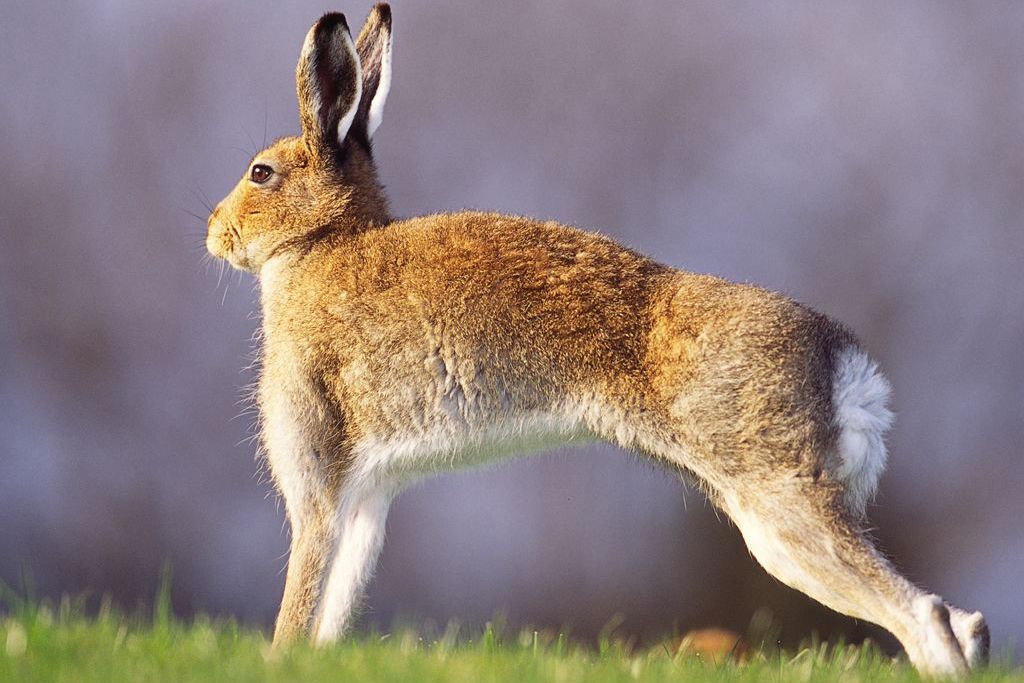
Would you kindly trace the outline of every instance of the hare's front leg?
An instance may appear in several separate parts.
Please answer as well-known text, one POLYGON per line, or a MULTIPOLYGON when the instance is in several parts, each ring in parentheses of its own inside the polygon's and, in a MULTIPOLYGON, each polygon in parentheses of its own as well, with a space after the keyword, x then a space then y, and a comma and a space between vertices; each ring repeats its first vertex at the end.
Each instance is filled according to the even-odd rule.
POLYGON ((260 389, 260 406, 263 424, 263 438, 270 470, 276 486, 284 498, 292 535, 285 588, 276 623, 273 642, 276 646, 312 636, 313 621, 322 590, 328 558, 335 542, 336 532, 333 516, 335 496, 331 482, 324 472, 316 452, 305 433, 301 413, 294 402, 270 381, 263 379, 260 389))
POLYGON ((342 636, 351 624, 351 619, 365 586, 372 574, 383 543, 386 519, 393 493, 389 487, 350 483, 343 485, 336 520, 338 531, 335 546, 330 549, 330 567, 323 598, 315 629, 315 641, 319 644, 331 642, 342 636))
POLYGON ((330 547, 330 532, 317 523, 302 526, 302 532, 292 537, 285 588, 274 631, 273 645, 278 646, 295 642, 308 637, 312 634, 314 615, 322 590, 325 569, 330 547))

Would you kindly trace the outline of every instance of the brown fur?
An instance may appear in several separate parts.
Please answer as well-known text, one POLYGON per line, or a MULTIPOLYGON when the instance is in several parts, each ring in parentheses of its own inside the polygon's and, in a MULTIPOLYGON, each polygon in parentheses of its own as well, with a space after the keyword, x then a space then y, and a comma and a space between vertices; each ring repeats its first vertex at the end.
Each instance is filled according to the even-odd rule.
MULTIPOLYGON (((642 453, 695 477, 718 505, 736 520, 759 560, 782 580, 848 614, 877 621, 897 633, 916 664, 929 671, 965 670, 966 639, 981 627, 965 613, 939 613, 922 622, 913 612, 924 597, 871 548, 846 500, 838 459, 833 379, 839 354, 857 345, 851 332, 805 306, 763 289, 669 268, 600 236, 560 224, 491 213, 466 212, 393 220, 371 158, 368 103, 382 83, 381 56, 390 49, 391 12, 378 5, 360 36, 356 50, 363 60, 363 100, 353 103, 355 54, 344 46, 341 15, 327 15, 311 29, 296 72, 303 136, 279 140, 252 161, 273 167, 273 177, 262 185, 244 178, 210 216, 209 250, 261 279, 264 335, 259 400, 270 467, 284 495, 294 531, 290 567, 274 642, 343 630, 349 614, 329 615, 327 577, 352 526, 408 479, 444 465, 445 449, 416 466, 397 459, 363 477, 376 447, 414 448, 440 431, 473 447, 477 433, 503 421, 565 415, 584 405, 566 440, 590 435, 642 453), (945 639, 939 663, 922 632, 929 628, 945 639), (335 138, 337 125, 351 107, 357 107, 349 134, 335 138)), ((365 564, 350 568, 356 592, 373 563, 373 547, 365 564)))

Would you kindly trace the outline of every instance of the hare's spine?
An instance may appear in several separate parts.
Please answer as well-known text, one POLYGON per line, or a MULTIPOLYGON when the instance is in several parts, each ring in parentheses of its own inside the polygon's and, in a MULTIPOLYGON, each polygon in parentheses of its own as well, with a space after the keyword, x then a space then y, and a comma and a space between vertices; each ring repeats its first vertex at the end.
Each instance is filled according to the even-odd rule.
POLYGON ((866 504, 875 494, 880 476, 885 468, 887 457, 884 435, 893 423, 894 416, 888 407, 891 386, 874 361, 862 350, 855 346, 849 346, 839 353, 834 367, 832 397, 836 424, 839 429, 838 443, 838 477, 846 486, 846 502, 850 510, 858 516, 863 515, 866 504))

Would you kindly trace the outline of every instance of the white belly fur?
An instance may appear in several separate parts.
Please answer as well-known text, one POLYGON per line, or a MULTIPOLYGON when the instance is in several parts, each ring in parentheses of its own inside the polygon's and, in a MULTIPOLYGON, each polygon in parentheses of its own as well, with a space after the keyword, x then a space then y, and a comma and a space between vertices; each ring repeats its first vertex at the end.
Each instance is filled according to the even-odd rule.
POLYGON ((581 421, 561 411, 495 417, 487 424, 472 425, 453 420, 444 420, 423 431, 397 435, 387 439, 368 438, 357 444, 354 453, 355 466, 349 483, 376 486, 392 484, 399 487, 429 474, 486 465, 520 455, 535 453, 565 445, 592 442, 596 437, 581 425, 581 421))

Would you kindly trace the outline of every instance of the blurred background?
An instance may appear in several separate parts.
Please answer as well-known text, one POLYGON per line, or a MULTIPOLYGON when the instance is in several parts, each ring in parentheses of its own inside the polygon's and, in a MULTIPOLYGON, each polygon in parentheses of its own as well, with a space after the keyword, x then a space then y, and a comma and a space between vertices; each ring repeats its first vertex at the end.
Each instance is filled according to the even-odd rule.
MULTIPOLYGON (((1024 344, 1024 5, 873 1, 853 4, 545 1, 486 3, 395 0, 394 86, 376 142, 377 160, 397 216, 471 207, 527 214, 594 228, 669 264, 780 289, 854 327, 895 385, 896 427, 891 437, 891 465, 871 514, 881 543, 916 581, 989 618, 997 647, 1024 639, 1024 532, 1024 344)), ((163 562, 173 564, 173 605, 182 616, 202 611, 270 626, 283 584, 287 538, 282 508, 259 477, 240 400, 258 317, 254 280, 202 265, 206 210, 231 188, 262 141, 298 132, 293 73, 301 42, 311 22, 328 8, 344 10, 356 30, 370 4, 330 7, 311 2, 50 2, 0 7, 0 553, 0 580, 17 585, 20 567, 28 565, 41 595, 105 591, 127 609, 151 600, 163 562)), ((424 482, 398 498, 388 523, 389 536, 361 624, 481 622, 501 610, 514 625, 567 626, 584 639, 621 614, 620 635, 648 642, 673 631, 715 624, 744 630, 757 609, 769 609, 790 643, 812 632, 858 639, 878 632, 822 608, 769 578, 748 555, 737 532, 692 490, 645 463, 612 448, 588 447, 424 482)))

